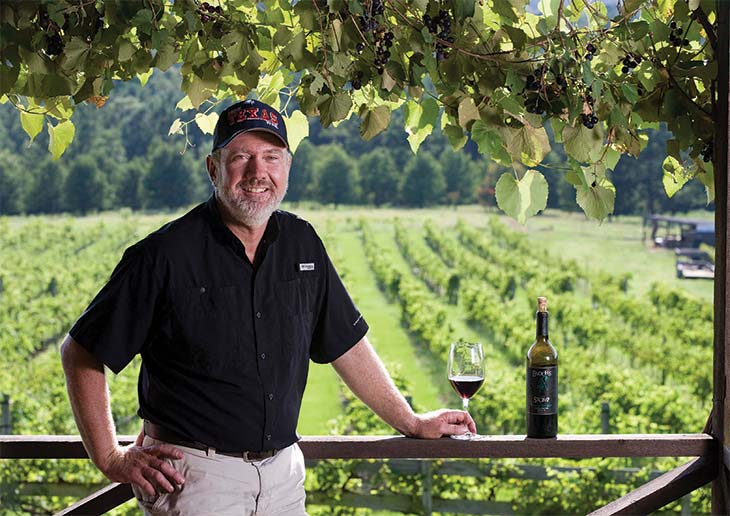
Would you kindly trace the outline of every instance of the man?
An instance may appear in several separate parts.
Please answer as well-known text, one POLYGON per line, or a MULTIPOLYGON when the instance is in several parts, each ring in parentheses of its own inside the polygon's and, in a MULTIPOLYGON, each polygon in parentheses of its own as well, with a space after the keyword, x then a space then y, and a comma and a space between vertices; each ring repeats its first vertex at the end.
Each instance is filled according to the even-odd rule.
POLYGON ((368 327, 345 290, 312 226, 293 215, 277 210, 286 192, 291 161, 284 121, 275 109, 251 99, 231 106, 221 114, 214 133, 213 151, 207 158, 207 168, 215 193, 209 200, 127 249, 109 280, 69 332, 61 350, 70 401, 83 442, 93 463, 111 480, 130 484, 146 514, 222 515, 227 514, 305 514, 304 469, 296 428, 309 362, 331 363, 352 391, 388 423, 407 436, 433 438, 475 430, 474 422, 465 412, 444 410, 416 416, 392 382, 366 337, 368 327), (133 446, 118 446, 103 365, 118 374, 138 352, 142 357, 138 388, 143 431, 133 446))

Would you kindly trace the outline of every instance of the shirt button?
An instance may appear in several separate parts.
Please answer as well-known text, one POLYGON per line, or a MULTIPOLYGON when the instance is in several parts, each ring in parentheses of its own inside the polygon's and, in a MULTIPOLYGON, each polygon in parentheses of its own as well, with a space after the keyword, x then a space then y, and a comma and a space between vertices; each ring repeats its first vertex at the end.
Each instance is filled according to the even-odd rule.
POLYGON ((263 361, 266 358, 266 354, 265 353, 261 353, 260 357, 263 361))
POLYGON ((259 319, 260 319, 262 315, 261 312, 257 312, 256 314, 256 318, 259 319))
POLYGON ((206 289, 205 287, 200 287, 200 293, 205 293, 206 289))
POLYGON ((268 396, 269 400, 273 400, 274 396, 273 393, 270 393, 268 396))
POLYGON ((267 434, 266 436, 266 440, 271 440, 271 436, 272 438, 271 434, 267 434))

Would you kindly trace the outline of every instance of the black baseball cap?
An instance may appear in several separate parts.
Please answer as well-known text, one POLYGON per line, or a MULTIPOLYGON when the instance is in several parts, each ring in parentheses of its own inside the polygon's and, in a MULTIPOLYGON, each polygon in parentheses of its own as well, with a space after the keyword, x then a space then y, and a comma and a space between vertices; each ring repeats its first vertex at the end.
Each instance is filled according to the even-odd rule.
POLYGON ((286 128, 283 118, 279 112, 270 106, 257 100, 249 99, 232 105, 224 110, 220 115, 215 127, 213 141, 213 151, 226 146, 233 138, 242 133, 253 131, 265 131, 275 135, 289 148, 286 128))

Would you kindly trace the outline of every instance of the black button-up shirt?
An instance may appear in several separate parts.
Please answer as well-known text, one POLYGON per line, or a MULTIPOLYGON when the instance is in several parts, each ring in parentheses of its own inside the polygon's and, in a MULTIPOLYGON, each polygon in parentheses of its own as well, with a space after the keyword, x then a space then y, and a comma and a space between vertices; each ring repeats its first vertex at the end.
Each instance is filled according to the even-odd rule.
POLYGON ((127 249, 109 280, 69 332, 74 339, 117 374, 139 353, 143 356, 138 385, 139 415, 192 440, 226 451, 255 451, 284 448, 297 440, 296 427, 307 376, 309 359, 321 363, 331 362, 347 351, 366 334, 368 327, 346 291, 312 225, 291 214, 279 210, 271 216, 252 265, 242 244, 222 222, 214 196, 209 200, 127 249))

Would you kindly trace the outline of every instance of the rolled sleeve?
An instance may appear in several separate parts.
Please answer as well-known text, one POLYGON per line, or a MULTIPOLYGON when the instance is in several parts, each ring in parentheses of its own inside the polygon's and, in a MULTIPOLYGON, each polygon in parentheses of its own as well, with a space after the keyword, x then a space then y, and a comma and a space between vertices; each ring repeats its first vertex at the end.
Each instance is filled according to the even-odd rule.
POLYGON ((159 270, 155 270, 155 260, 151 259, 145 249, 138 244, 126 250, 121 260, 113 272, 109 280, 68 332, 77 342, 115 373, 119 373, 143 347, 149 338, 160 294, 159 270))
POLYGON ((327 266, 325 278, 325 293, 313 337, 310 353, 310 358, 317 363, 330 363, 338 358, 350 349, 365 336, 369 328, 367 323, 347 292, 334 266, 327 256, 326 260, 327 266))

